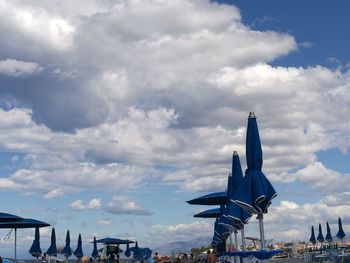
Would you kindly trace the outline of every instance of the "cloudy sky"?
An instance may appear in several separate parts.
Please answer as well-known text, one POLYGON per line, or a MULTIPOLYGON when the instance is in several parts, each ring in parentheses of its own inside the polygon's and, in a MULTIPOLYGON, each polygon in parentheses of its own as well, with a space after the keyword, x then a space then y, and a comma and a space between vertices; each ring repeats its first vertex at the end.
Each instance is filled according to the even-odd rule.
MULTIPOLYGON (((81 232, 86 254, 91 254, 93 236, 127 238, 139 241, 140 246, 156 247, 166 242, 183 240, 212 235, 214 221, 193 219, 192 215, 207 208, 186 205, 185 201, 206 193, 225 190, 233 151, 238 151, 245 170, 245 131, 249 111, 256 112, 264 154, 264 172, 279 193, 265 218, 266 237, 278 240, 308 240, 310 226, 329 221, 334 235, 338 216, 343 219, 345 232, 350 231, 350 169, 349 165, 350 125, 350 55, 347 48, 350 44, 349 16, 346 12, 350 7, 349 1, 286 1, 230 0, 220 1, 198 0, 84 0, 59 1, 25 0, 0 0, 0 183, 1 211, 48 222, 55 227, 58 243, 63 245, 66 231, 70 229, 73 247, 81 232)), ((19 255, 27 257, 34 230, 19 230, 19 255)), ((0 241, 2 256, 13 256, 13 234, 10 239, 0 241)), ((41 244, 44 251, 48 248, 51 228, 41 229, 41 244)), ((252 219, 246 229, 247 235, 258 236, 256 220, 252 219)), ((1 230, 4 237, 9 230, 1 230)))

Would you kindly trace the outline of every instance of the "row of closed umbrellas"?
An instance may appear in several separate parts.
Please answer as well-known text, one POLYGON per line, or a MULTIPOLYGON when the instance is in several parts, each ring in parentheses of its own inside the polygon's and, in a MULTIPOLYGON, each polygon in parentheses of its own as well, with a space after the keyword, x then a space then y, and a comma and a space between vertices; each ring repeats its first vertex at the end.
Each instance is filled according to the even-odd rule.
MULTIPOLYGON (((315 236, 314 228, 312 225, 311 230, 311 236, 309 240, 314 246, 317 242, 323 243, 326 239, 327 242, 332 242, 333 240, 330 227, 328 221, 326 224, 327 232, 325 237, 324 238, 322 231, 322 227, 320 223, 319 226, 319 230, 317 238, 315 236)), ((340 216, 338 219, 338 231, 336 235, 336 237, 342 241, 344 239, 345 235, 342 225, 342 222, 340 216)))
POLYGON ((239 254, 242 257, 251 255, 264 260, 281 251, 266 251, 263 221, 263 214, 266 214, 273 198, 277 195, 275 190, 262 171, 263 158, 262 157, 262 150, 258 128, 255 115, 251 112, 248 117, 248 121, 246 137, 246 158, 247 168, 243 177, 241 165, 237 152, 233 152, 231 172, 228 178, 227 190, 223 192, 214 193, 199 197, 188 201, 189 204, 206 205, 219 205, 219 208, 211 209, 194 215, 193 217, 216 218, 214 226, 214 232, 212 244, 216 248, 218 252, 225 252, 226 239, 234 232, 236 246, 237 248, 237 232, 241 232, 243 252, 239 254), (257 218, 259 221, 261 251, 251 253, 245 252, 245 244, 244 227, 248 222, 253 214, 257 214, 257 218))
MULTIPOLYGON (((29 250, 30 254, 38 259, 41 256, 42 252, 40 245, 40 235, 39 228, 44 227, 50 226, 50 224, 34 219, 24 218, 16 215, 5 213, 0 212, 0 229, 8 228, 13 229, 15 234, 14 257, 14 263, 17 259, 17 229, 28 228, 35 228, 35 236, 32 244, 29 250)), ((98 255, 97 243, 102 243, 106 245, 113 244, 126 244, 127 248, 125 254, 128 258, 133 252, 133 257, 137 260, 142 260, 150 257, 153 251, 148 248, 144 248, 138 247, 137 242, 131 241, 126 239, 110 238, 109 237, 96 240, 95 236, 93 242, 93 249, 91 257, 96 259, 98 255), (135 243, 135 247, 129 248, 129 243, 135 243)), ((73 252, 70 246, 70 233, 68 229, 66 236, 66 241, 65 246, 61 252, 67 259, 70 255, 74 255, 78 258, 82 258, 84 255, 82 247, 82 241, 81 234, 79 234, 76 248, 73 252)), ((51 242, 49 247, 46 253, 49 256, 56 257, 58 253, 56 243, 56 237, 55 228, 52 228, 51 237, 51 242)))

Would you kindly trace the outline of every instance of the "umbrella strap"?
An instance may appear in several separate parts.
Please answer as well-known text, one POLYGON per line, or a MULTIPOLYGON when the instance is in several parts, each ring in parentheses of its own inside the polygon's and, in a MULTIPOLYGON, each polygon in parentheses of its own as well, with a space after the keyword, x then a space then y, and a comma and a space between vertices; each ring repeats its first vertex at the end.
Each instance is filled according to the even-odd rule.
POLYGON ((3 237, 3 240, 6 240, 10 238, 13 228, 3 237))

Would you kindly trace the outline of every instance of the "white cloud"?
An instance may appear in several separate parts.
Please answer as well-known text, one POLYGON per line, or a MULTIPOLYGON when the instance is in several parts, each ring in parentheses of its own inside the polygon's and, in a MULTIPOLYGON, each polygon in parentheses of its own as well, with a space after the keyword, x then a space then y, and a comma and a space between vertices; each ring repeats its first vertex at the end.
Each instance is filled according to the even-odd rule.
POLYGON ((101 199, 97 198, 93 198, 95 199, 91 199, 88 203, 84 204, 82 200, 77 200, 71 203, 70 206, 73 210, 97 210, 101 209, 102 203, 101 204, 101 199))
POLYGON ((26 76, 40 73, 43 69, 39 64, 31 62, 21 61, 13 59, 7 59, 5 60, 1 60, 0 63, 0 74, 13 77, 26 77, 26 76))
POLYGON ((132 200, 128 197, 119 195, 120 196, 114 196, 112 200, 106 204, 106 211, 107 211, 113 214, 120 214, 141 215, 145 215, 147 216, 152 215, 152 212, 148 211, 132 200))
POLYGON ((107 219, 100 219, 98 220, 97 220, 96 224, 99 226, 106 226, 111 224, 112 222, 111 220, 107 219))

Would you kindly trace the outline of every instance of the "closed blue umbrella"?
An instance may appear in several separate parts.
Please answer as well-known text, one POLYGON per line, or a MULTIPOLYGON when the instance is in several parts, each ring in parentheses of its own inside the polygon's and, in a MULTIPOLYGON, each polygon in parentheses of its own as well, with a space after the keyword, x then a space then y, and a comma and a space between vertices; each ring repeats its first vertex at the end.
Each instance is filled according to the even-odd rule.
POLYGON ((51 238, 51 242, 50 246, 47 251, 46 253, 47 255, 56 257, 57 255, 56 237, 55 232, 55 228, 52 228, 51 238))
POLYGON ((128 242, 127 247, 125 253, 124 253, 126 257, 130 257, 131 254, 129 246, 129 244, 128 242))
POLYGON ((65 246, 62 251, 62 254, 66 257, 66 261, 72 254, 72 250, 70 244, 70 234, 69 230, 67 230, 66 237, 66 241, 65 246))
POLYGON ((333 238, 332 240, 331 230, 328 221, 327 224, 327 231, 325 239, 329 242, 332 242, 333 238))
POLYGON ((263 157, 261 143, 257 124, 255 115, 251 112, 248 119, 248 122, 246 138, 246 153, 247 169, 245 175, 235 193, 233 198, 236 204, 247 210, 252 214, 258 214, 261 245, 261 249, 266 251, 263 223, 263 214, 266 213, 271 201, 277 194, 272 185, 263 173, 262 171, 263 157))
POLYGON ((324 237, 322 233, 322 228, 320 222, 319 225, 319 232, 317 237, 317 241, 322 242, 320 243, 324 242, 324 237))
POLYGON ((31 247, 29 251, 29 252, 32 256, 37 258, 37 262, 38 260, 38 259, 41 255, 42 251, 40 247, 40 236, 39 229, 37 226, 35 229, 35 237, 31 247))
POLYGON ((343 239, 345 236, 345 234, 343 230, 341 218, 339 216, 338 221, 338 233, 336 235, 340 240, 344 240, 343 239))
POLYGON ((77 247, 73 254, 78 258, 80 259, 81 258, 84 256, 82 249, 82 243, 81 234, 79 234, 77 245, 77 247))
POLYGON ((314 246, 316 244, 316 240, 314 231, 314 227, 312 225, 311 230, 311 236, 309 240, 314 246))
POLYGON ((96 259, 98 256, 98 252, 97 248, 96 237, 94 237, 93 246, 92 258, 96 259))

